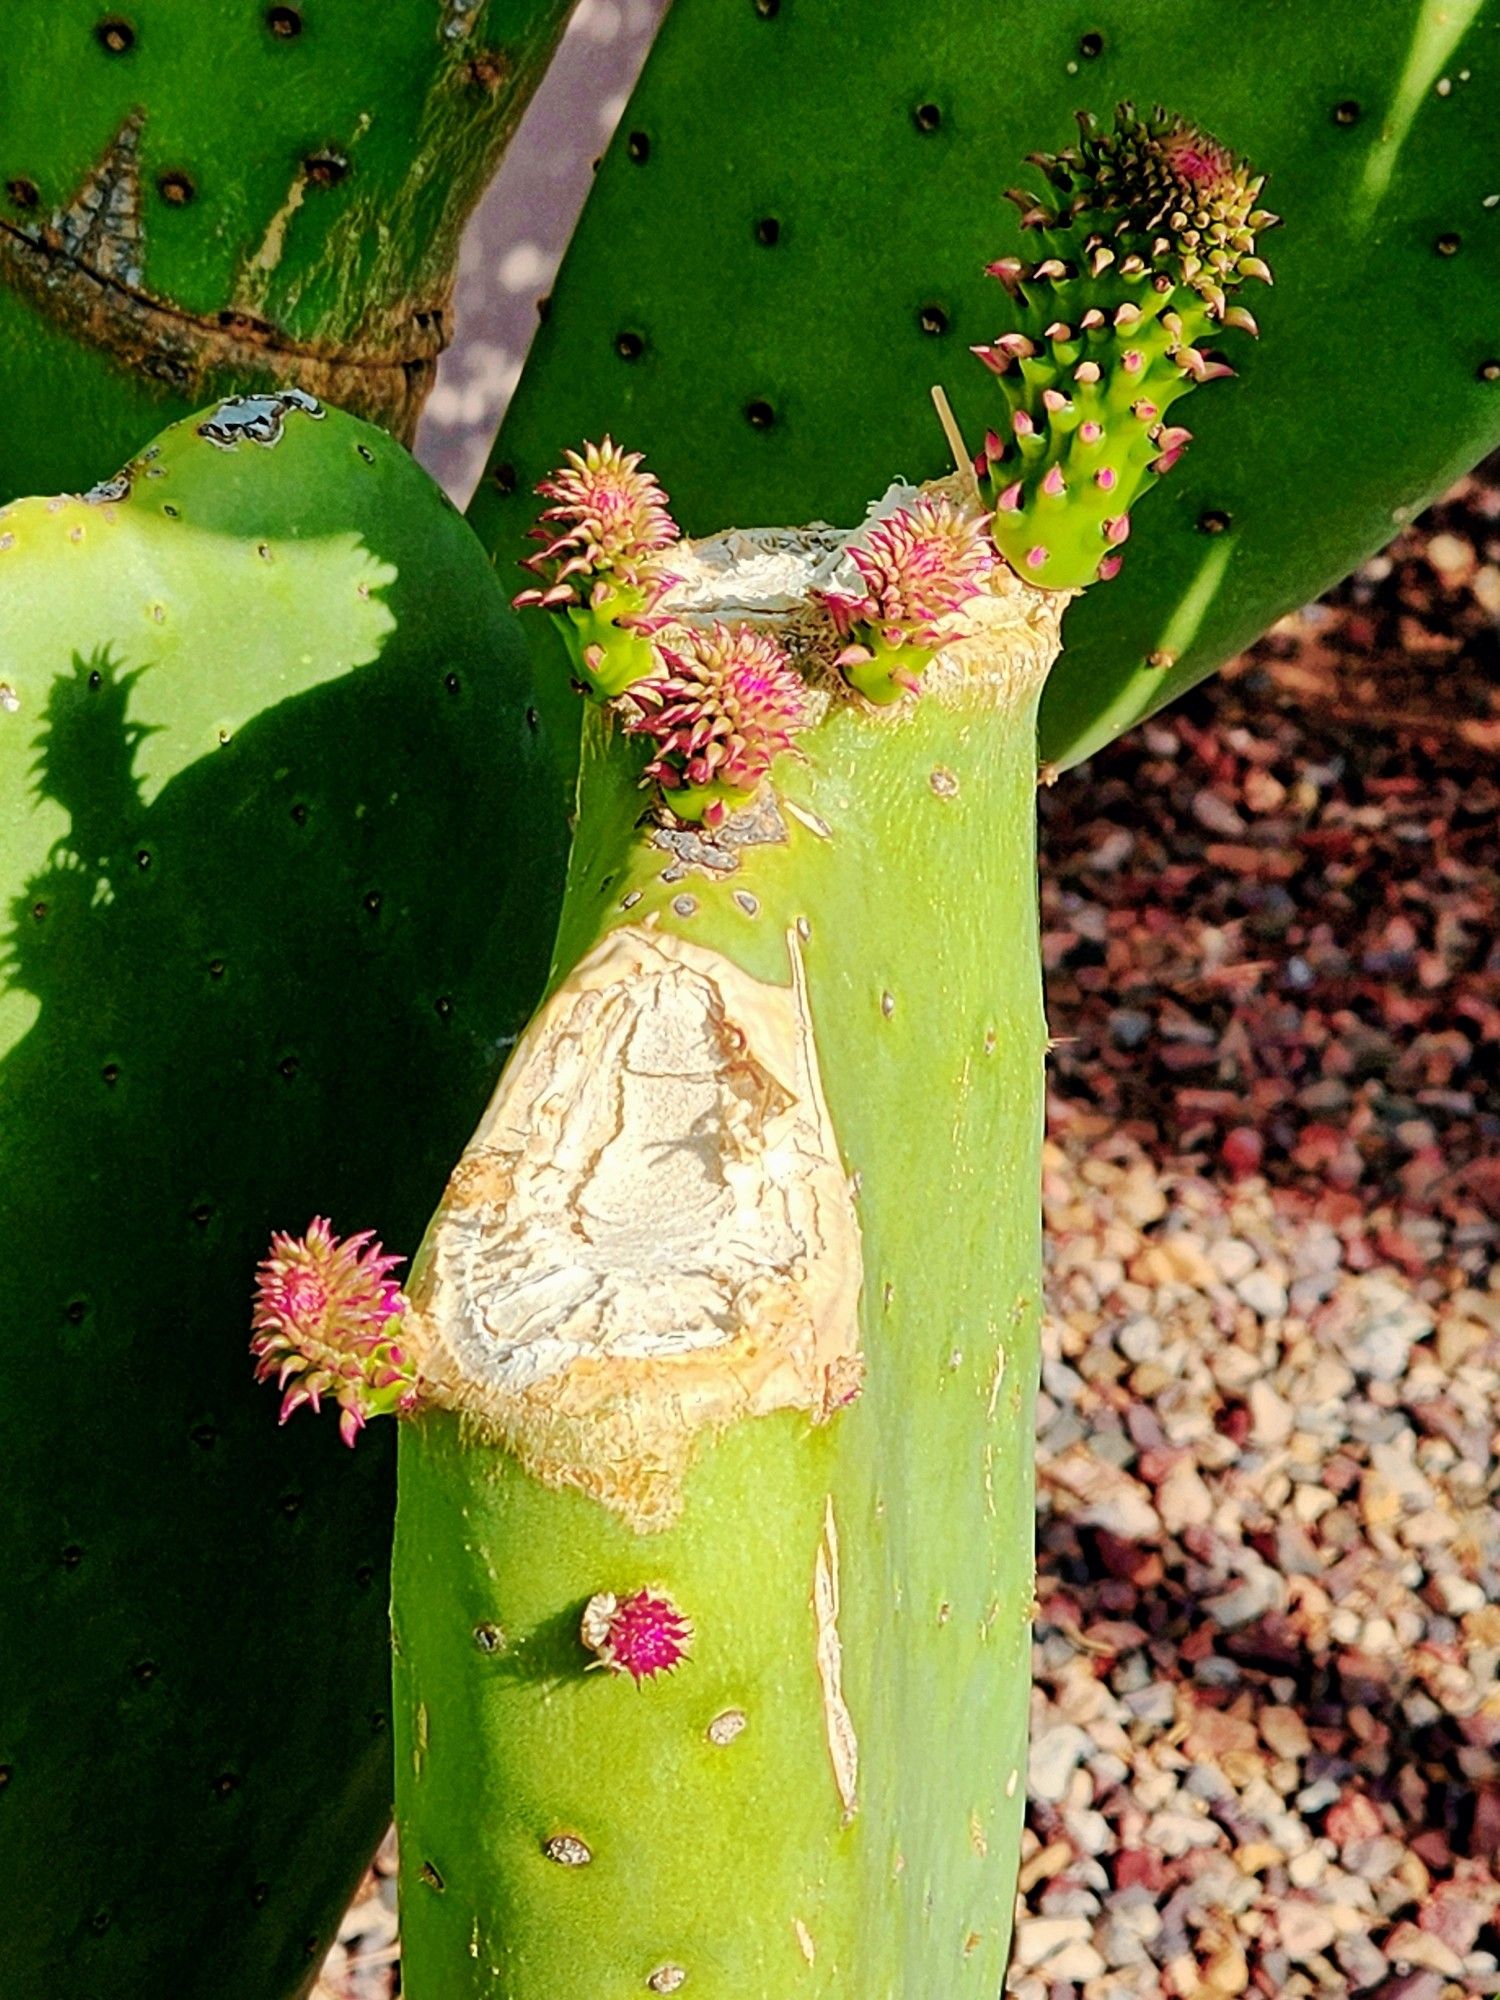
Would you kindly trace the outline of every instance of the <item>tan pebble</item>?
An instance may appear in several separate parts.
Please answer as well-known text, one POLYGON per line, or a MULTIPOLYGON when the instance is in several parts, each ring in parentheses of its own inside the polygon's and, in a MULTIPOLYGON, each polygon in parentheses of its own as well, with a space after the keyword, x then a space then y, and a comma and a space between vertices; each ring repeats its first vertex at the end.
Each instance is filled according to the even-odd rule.
POLYGON ((1235 1850, 1234 1859, 1241 1872, 1247 1875, 1255 1875, 1282 1864, 1286 1858, 1284 1851, 1273 1842, 1261 1841, 1246 1844, 1235 1850))
POLYGON ((1312 1752, 1312 1742, 1303 1719, 1294 1709, 1283 1706, 1268 1706, 1261 1711, 1259 1719, 1260 1732, 1263 1739, 1277 1756, 1300 1762, 1312 1752))
POLYGON ((1304 1961, 1322 1953, 1332 1945, 1338 1934, 1337 1927, 1328 1911, 1315 1904, 1289 1900, 1278 1910, 1278 1927, 1283 1948, 1293 1961, 1304 1961))

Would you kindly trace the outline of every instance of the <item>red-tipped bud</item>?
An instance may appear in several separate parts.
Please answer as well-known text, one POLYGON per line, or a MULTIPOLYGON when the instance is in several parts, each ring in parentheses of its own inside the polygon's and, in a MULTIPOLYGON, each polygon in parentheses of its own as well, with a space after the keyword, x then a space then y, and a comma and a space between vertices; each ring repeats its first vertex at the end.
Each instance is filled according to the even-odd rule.
POLYGON ((585 443, 581 451, 567 451, 564 465, 537 486, 537 493, 551 501, 531 535, 545 546, 524 565, 551 579, 552 588, 539 600, 525 598, 555 609, 589 601, 590 589, 577 586, 600 579, 641 592, 653 601, 669 580, 661 569, 660 556, 680 538, 663 490, 642 465, 642 454, 623 452, 607 435, 601 444, 585 443))
POLYGON ((305 1403, 318 1410, 325 1395, 334 1399, 341 1408, 340 1433, 351 1447, 369 1417, 410 1412, 418 1400, 418 1380, 396 1339, 407 1302, 391 1273, 405 1260, 385 1253, 369 1230, 343 1241, 334 1235, 326 1218, 318 1217, 300 1239, 277 1231, 257 1275, 250 1347, 257 1381, 275 1380, 284 1392, 278 1419, 283 1423, 305 1403))
POLYGON ((722 823, 732 805, 747 801, 806 719, 805 689, 782 647, 766 633, 717 623, 706 630, 689 628, 675 645, 658 647, 666 673, 634 684, 630 692, 640 711, 627 725, 629 732, 649 736, 658 747, 644 774, 661 785, 675 811, 713 827, 722 823))
POLYGON ((1062 497, 1066 491, 1066 483, 1060 465, 1054 464, 1048 469, 1041 482, 1041 491, 1052 498, 1062 497))
POLYGON ((643 1588, 623 1598, 607 1592, 594 1594, 583 1611, 580 1628, 581 1643, 595 1655, 594 1664, 616 1674, 628 1674, 638 1684, 663 1672, 673 1672, 688 1656, 694 1633, 691 1623, 664 1592, 643 1588))

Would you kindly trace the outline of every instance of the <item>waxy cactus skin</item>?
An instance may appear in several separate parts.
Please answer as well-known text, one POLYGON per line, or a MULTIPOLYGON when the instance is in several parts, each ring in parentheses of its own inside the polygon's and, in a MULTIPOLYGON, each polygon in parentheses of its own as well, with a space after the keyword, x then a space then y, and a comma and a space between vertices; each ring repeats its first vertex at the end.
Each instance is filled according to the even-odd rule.
MULTIPOLYGON (((615 710, 586 705, 578 823, 551 988, 413 1264, 407 1327, 432 1398, 401 1430, 395 1614, 404 1983, 414 2000, 555 2000, 558 1994, 702 1993, 710 2000, 994 1999, 1004 1972, 1021 1817, 1032 1587, 1030 1437, 1040 1293, 1037 1187, 1044 1065, 1033 854, 1035 712, 1063 601, 998 575, 953 623, 989 636, 940 654, 903 701, 876 707, 842 681, 840 626, 811 592, 786 616, 758 612, 726 581, 738 618, 792 650, 811 713, 745 810, 683 840, 670 788, 642 813, 643 746, 615 710), (718 1392, 721 1366, 742 1370, 747 1397, 781 1326, 804 1357, 840 1328, 856 1345, 802 1381, 805 1406, 725 1414, 693 1435, 683 1471, 632 1444, 718 1392), (814 1100, 828 1120, 814 1243, 747 1270, 734 1190, 801 1157, 810 1174, 814 1100), (601 1600, 635 1580, 692 1624, 686 1658, 649 1678, 597 1670, 601 1600), (548 1300, 569 1260, 546 1219, 554 1179, 568 1190, 561 1208, 621 1234, 597 1284, 571 1279, 561 1320, 548 1300), (662 1348, 622 1297, 617 1331, 556 1375, 552 1358, 628 1276, 636 1258, 662 1348), (843 1208, 853 1247, 828 1271, 815 1247, 843 1208), (738 1301, 720 1327, 700 1287, 722 1265, 738 1301), (521 1371, 509 1413, 490 1399, 490 1366, 521 1371), (599 1487, 587 1456, 592 1437, 627 1460, 599 1487), (715 1356, 746 1315, 758 1330, 731 1364, 715 1356)), ((696 585, 691 615, 663 598, 658 648, 720 643, 696 585)))
POLYGON ((254 1275, 273 1228, 321 1214, 378 1224, 393 1248, 414 1246, 505 1043, 522 1025, 544 976, 562 869, 562 829, 530 804, 548 782, 545 726, 530 724, 518 618, 473 535, 391 437, 332 409, 277 395, 210 406, 149 444, 90 494, 20 500, 0 510, 0 1243, 18 1305, 0 1340, 5 1565, 0 1573, 0 1987, 6 2000, 288 2000, 307 1991, 390 1813, 388 1554, 395 1424, 371 1422, 351 1452, 339 1442, 334 1383, 278 1429, 275 1387, 256 1384, 246 1348, 254 1275))
POLYGON ((1050 679, 1041 712, 1041 759, 1066 767, 1177 697, 1292 609, 1318 597, 1500 442, 1500 226, 1488 210, 1500 116, 1497 0, 1460 5, 1275 6, 1229 22, 1221 0, 1100 0, 1081 12, 1004 0, 848 0, 840 6, 734 3, 670 9, 597 177, 469 516, 503 568, 515 560, 532 513, 526 491, 570 439, 610 426, 648 449, 689 535, 726 521, 851 521, 895 469, 917 481, 952 468, 928 395, 940 383, 972 451, 1007 415, 995 383, 967 352, 1016 324, 985 264, 1043 254, 1001 192, 1016 181, 1050 205, 1062 194, 1020 161, 1077 143, 1080 106, 1108 125, 1119 100, 1174 106, 1267 174, 1268 205, 1288 219, 1265 240, 1275 291, 1249 279, 1232 295, 1266 320, 1259 343, 1232 328, 1206 341, 1246 378, 1242 395, 1216 385, 1165 415, 1195 433, 1111 584, 1072 607, 1067 652, 1050 679))
POLYGON ((452 290, 460 234, 549 59, 570 8, 560 0, 241 0, 231 7, 216 0, 6 0, 6 105, 0 149, 0 497, 86 485, 159 429, 223 393, 300 386, 409 440, 452 327, 452 290))

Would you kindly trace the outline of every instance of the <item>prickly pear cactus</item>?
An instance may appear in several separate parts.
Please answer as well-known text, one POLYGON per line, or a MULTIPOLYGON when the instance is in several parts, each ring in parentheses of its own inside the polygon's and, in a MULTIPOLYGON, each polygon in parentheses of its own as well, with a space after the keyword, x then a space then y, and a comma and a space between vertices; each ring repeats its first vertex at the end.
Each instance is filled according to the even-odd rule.
POLYGON ((0 1449, 6 1492, 0 1652, 0 1912, 6 2000, 272 1999, 305 1990, 390 1806, 390 1719, 386 1612, 392 1460, 385 1437, 350 1455, 321 1425, 270 1426, 244 1363, 249 1281, 272 1222, 305 1223, 323 1203, 378 1218, 407 1254, 544 973, 562 867, 554 828, 528 803, 545 753, 539 718, 527 715, 514 621, 477 541, 403 450, 384 434, 291 391, 234 401, 177 426, 84 497, 20 500, 0 512, 0 842, 5 884, 0 1046, 0 1233, 11 1301, 0 1349, 0 1449))
MULTIPOLYGON (((1266 174, 1271 207, 1295 221, 1274 235, 1276 341, 1211 329, 1208 351, 1245 375, 1255 394, 1193 396, 1190 445, 1159 499, 1149 542, 1130 548, 1119 578, 1077 608, 1041 713, 1044 757, 1075 759, 1191 684, 1290 607, 1318 594, 1500 437, 1500 347, 1492 315, 1500 263, 1493 134, 1500 122, 1500 9, 1495 0, 1378 0, 1329 10, 1267 4, 1229 25, 1215 0, 1106 0, 1061 8, 1001 0, 850 0, 834 9, 792 0, 677 0, 600 173, 471 517, 503 565, 522 553, 531 486, 579 433, 645 441, 689 533, 721 522, 850 518, 893 469, 927 478, 951 464, 926 397, 933 382, 947 388, 972 451, 996 422, 993 390, 971 374, 967 350, 1022 327, 985 267, 1003 258, 1045 263, 1037 237, 1001 199, 1029 151, 1077 146, 1076 109, 1181 107, 1266 174)), ((1021 183, 1047 201, 1064 196, 1036 170, 1021 183)))
POLYGON ((0 139, 0 497, 87 482, 157 428, 222 390, 302 385, 409 438, 449 327, 457 236, 543 69, 569 10, 565 0, 301 0, 206 6, 199 0, 11 0, 6 17, 6 92, 0 139))

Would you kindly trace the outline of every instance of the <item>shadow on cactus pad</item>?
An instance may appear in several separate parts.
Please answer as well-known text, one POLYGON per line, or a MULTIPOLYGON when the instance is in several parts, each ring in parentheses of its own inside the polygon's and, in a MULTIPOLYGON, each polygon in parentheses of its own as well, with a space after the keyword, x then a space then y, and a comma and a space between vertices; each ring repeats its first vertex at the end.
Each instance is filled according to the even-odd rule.
POLYGON ((318 407, 290 414, 271 445, 241 433, 226 445, 183 423, 98 498, 22 502, 0 513, 0 568, 9 613, 0 645, 0 853, 7 932, 0 978, 0 1234, 12 1279, 0 1360, 0 1445, 6 1484, 0 1663, 0 1911, 7 2000, 269 1999, 305 1990, 390 1808, 386 1592, 394 1442, 381 1426, 352 1454, 311 1418, 277 1429, 275 1396, 253 1383, 247 1348, 252 1274, 273 1225, 300 1227, 325 1207, 410 1252, 544 974, 561 866, 560 832, 532 804, 546 743, 525 707, 515 627, 478 544, 407 455, 377 432, 318 407))

